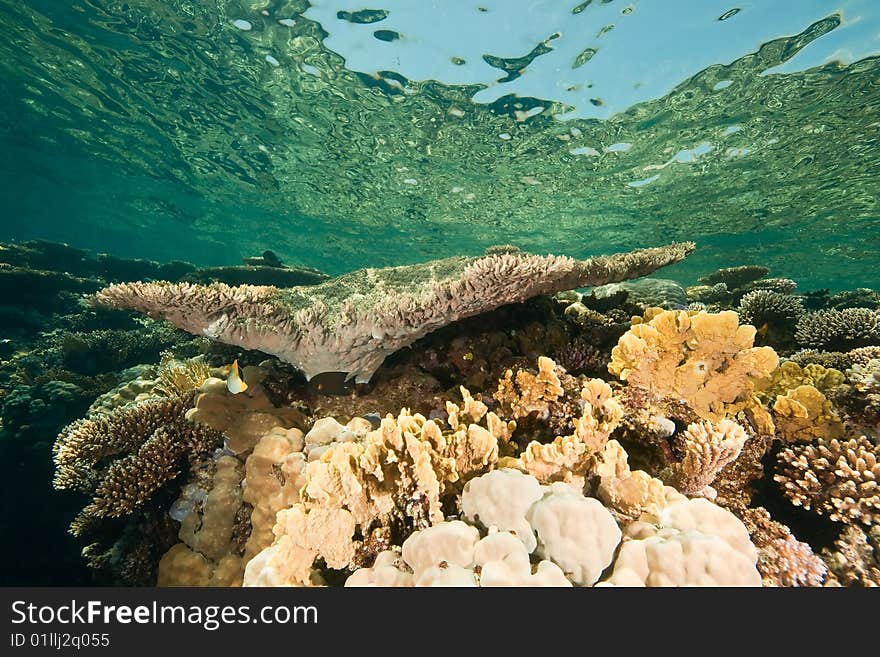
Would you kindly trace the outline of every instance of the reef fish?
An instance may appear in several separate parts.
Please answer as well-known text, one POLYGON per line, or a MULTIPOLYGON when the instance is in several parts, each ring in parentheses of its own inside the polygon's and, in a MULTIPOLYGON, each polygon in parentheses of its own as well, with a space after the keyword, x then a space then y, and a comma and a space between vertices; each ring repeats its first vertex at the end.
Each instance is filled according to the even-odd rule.
POLYGON ((247 383, 241 378, 237 361, 237 358, 232 364, 230 372, 226 380, 226 388, 233 394, 237 394, 246 390, 248 387, 247 383))

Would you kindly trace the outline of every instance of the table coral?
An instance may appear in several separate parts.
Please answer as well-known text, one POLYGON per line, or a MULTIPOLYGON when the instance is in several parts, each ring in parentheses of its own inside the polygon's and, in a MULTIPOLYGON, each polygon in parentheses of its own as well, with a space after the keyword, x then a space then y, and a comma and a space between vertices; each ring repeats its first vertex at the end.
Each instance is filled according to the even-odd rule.
POLYGON ((712 314, 701 311, 694 315, 684 311, 662 311, 647 321, 634 325, 621 339, 613 351, 609 371, 631 385, 644 387, 660 395, 684 399, 703 419, 718 420, 734 413, 750 403, 755 380, 769 376, 779 363, 776 353, 770 347, 753 347, 756 328, 749 325, 738 325, 738 315, 731 311, 712 314))
POLYGON ((578 261, 564 256, 539 256, 516 252, 494 253, 475 258, 456 257, 417 265, 356 271, 313 286, 280 289, 268 286, 195 285, 184 283, 127 283, 110 286, 97 294, 94 302, 104 306, 133 309, 162 318, 191 333, 269 353, 300 368, 308 378, 323 372, 346 372, 360 382, 368 381, 386 356, 451 322, 542 294, 635 278, 682 259, 695 248, 691 242, 578 261))
POLYGON ((880 523, 880 467, 878 460, 880 449, 863 436, 845 441, 834 439, 819 438, 811 444, 791 446, 779 453, 779 473, 773 478, 782 485, 785 495, 794 504, 830 517, 833 520, 845 523, 870 525, 880 523))

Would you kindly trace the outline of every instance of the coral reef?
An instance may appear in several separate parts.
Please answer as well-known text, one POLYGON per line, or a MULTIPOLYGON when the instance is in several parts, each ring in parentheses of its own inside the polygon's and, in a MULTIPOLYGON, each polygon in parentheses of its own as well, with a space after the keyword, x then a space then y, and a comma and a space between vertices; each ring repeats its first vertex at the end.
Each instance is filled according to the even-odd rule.
POLYGON ((271 287, 153 283, 120 284, 103 289, 95 298, 96 304, 117 308, 130 308, 164 319, 192 333, 270 353, 297 366, 310 378, 323 372, 345 372, 360 382, 368 381, 387 356, 432 331, 454 321, 535 296, 587 285, 599 285, 644 275, 682 259, 695 248, 691 242, 580 261, 565 257, 528 255, 520 252, 508 252, 475 258, 455 258, 381 270, 370 269, 353 272, 312 287, 280 289, 271 287))
POLYGON ((796 505, 827 515, 833 520, 851 524, 876 525, 880 520, 880 468, 878 464, 878 447, 863 437, 845 440, 819 438, 810 444, 793 446, 785 449, 779 453, 780 472, 773 478, 782 485, 786 496, 796 505))
POLYGON ((864 308, 848 308, 841 310, 822 310, 804 315, 798 322, 795 337, 798 343, 804 347, 829 351, 847 351, 857 348, 869 346, 880 346, 880 310, 864 308))
POLYGON ((717 420, 736 412, 751 403, 755 380, 769 376, 778 364, 778 357, 770 347, 754 347, 755 328, 749 325, 739 325, 737 313, 727 311, 712 315, 703 311, 691 315, 685 311, 661 311, 644 322, 636 324, 622 337, 612 352, 612 360, 608 367, 609 372, 631 385, 645 388, 659 395, 684 399, 704 419, 717 420))
POLYGON ((129 514, 142 505, 168 482, 180 474, 183 459, 195 460, 214 449, 222 440, 221 435, 207 427, 187 423, 184 416, 194 397, 191 393, 173 398, 149 400, 130 408, 123 407, 103 416, 75 422, 60 434, 53 450, 56 469, 54 484, 57 489, 75 489, 93 494, 93 500, 75 521, 71 528, 72 533, 79 535, 86 531, 95 519, 129 514))

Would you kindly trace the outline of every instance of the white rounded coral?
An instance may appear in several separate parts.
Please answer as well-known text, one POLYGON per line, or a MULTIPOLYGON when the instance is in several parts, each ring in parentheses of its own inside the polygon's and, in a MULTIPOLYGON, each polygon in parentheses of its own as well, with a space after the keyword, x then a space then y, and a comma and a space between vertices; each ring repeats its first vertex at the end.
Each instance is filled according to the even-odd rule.
POLYGON ((534 533, 525 515, 533 503, 542 498, 543 490, 537 479, 514 469, 499 469, 473 479, 465 485, 462 495, 461 503, 463 515, 468 521, 481 524, 488 529, 495 528, 502 531, 512 531, 523 544, 528 552, 532 552, 537 545, 534 533))
POLYGON ((611 563, 615 550, 621 539, 621 532, 611 513, 597 499, 584 497, 565 484, 557 483, 550 486, 544 497, 530 508, 526 518, 539 539, 536 554, 557 564, 575 584, 590 585, 596 582, 605 568, 611 563))

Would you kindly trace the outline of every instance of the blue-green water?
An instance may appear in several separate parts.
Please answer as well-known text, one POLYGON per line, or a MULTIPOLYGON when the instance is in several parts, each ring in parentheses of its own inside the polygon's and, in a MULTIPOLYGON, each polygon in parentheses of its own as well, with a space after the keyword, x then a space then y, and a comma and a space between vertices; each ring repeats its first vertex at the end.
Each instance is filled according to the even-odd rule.
POLYGON ((582 255, 686 239, 698 242, 698 253, 666 274, 687 283, 715 267, 758 262, 808 288, 880 286, 878 186, 880 7, 869 1, 749 2, 388 2, 360 8, 341 2, 114 1, 108 0, 0 2, 0 104, 0 201, 4 210, 0 239, 45 238, 126 256, 224 265, 271 246, 282 258, 337 273, 362 266, 400 264, 459 253, 473 254, 494 243, 514 243, 528 250, 582 255))

